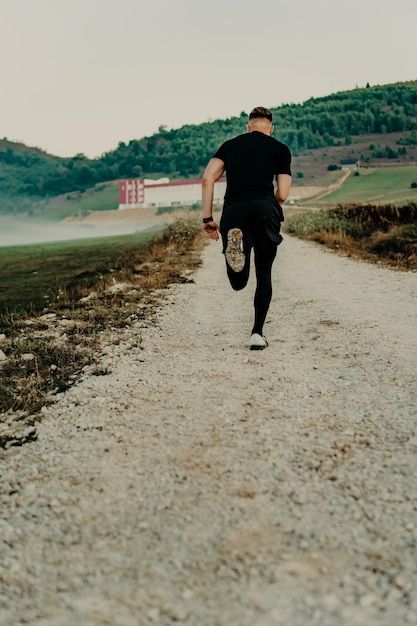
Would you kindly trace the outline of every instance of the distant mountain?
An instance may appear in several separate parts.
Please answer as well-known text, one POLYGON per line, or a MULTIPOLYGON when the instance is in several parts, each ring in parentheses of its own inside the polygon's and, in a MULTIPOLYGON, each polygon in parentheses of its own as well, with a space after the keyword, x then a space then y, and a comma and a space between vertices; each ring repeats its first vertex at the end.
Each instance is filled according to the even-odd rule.
MULTIPOLYGON (((35 200, 89 188, 100 182, 132 177, 168 175, 172 178, 198 176, 219 145, 225 140, 245 131, 247 120, 247 111, 238 116, 197 125, 185 125, 178 129, 161 128, 152 136, 120 143, 116 149, 108 152, 97 159, 87 159, 83 154, 63 159, 34 148, 0 139, 0 213, 26 211, 35 200)), ((413 146, 417 124, 417 80, 380 86, 368 87, 333 94, 322 98, 312 98, 301 104, 288 104, 272 109, 275 126, 274 135, 289 145, 295 157, 316 149, 349 146, 355 136, 381 136, 380 147, 368 153, 368 161, 379 158, 395 159, 400 154, 404 161, 407 154, 407 146, 413 146)))

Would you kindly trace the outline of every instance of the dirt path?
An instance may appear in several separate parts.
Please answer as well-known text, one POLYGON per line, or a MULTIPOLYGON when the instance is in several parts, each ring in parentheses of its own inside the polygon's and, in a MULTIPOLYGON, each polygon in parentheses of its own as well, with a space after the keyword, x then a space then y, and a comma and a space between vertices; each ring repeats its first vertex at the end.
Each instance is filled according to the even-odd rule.
POLYGON ((27 624, 34 626, 135 626, 183 624, 190 626, 388 626, 417 623, 417 424, 417 334, 416 330, 417 274, 396 272, 338 257, 314 246, 287 237, 279 252, 274 274, 275 292, 266 332, 271 346, 263 352, 250 352, 246 346, 251 325, 253 286, 236 295, 227 286, 219 244, 208 245, 195 283, 173 287, 159 313, 156 327, 136 327, 124 345, 109 345, 102 355, 102 365, 112 370, 107 376, 87 377, 47 411, 36 443, 4 452, 1 459, 0 623, 4 626, 27 624))
POLYGON ((316 200, 321 199, 326 196, 342 187, 342 186, 347 179, 350 175, 351 174, 351 170, 346 168, 344 172, 341 176, 334 184, 330 185, 324 193, 320 193, 316 196, 313 198, 316 200))

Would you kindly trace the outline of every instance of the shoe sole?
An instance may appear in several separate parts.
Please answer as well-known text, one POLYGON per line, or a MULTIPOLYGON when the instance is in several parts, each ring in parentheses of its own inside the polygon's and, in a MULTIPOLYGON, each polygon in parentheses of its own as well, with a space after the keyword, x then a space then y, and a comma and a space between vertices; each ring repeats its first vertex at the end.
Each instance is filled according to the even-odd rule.
POLYGON ((263 346, 250 346, 250 350, 264 350, 267 346, 265 345, 263 346))
POLYGON ((243 234, 241 230, 237 228, 228 231, 227 238, 227 247, 225 253, 226 262, 233 271, 237 273, 243 270, 245 264, 246 258, 244 253, 241 248, 242 244, 243 234))

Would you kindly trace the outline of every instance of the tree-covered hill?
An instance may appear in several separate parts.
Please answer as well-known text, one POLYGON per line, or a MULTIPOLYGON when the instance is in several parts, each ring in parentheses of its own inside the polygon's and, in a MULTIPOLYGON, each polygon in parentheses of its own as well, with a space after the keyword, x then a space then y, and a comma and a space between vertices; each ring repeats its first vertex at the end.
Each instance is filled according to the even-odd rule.
POLYGON ((300 105, 286 105, 273 110, 280 136, 294 151, 334 145, 340 140, 359 135, 382 134, 417 130, 417 81, 363 88, 315 99, 313 98, 300 105))
MULTIPOLYGON (((417 81, 378 87, 359 89, 310 100, 298 105, 290 104, 272 109, 275 126, 274 135, 288 145, 295 155, 305 150, 348 143, 352 136, 412 131, 417 129, 417 81)), ((121 143, 115 151, 104 154, 101 160, 120 170, 120 176, 149 174, 155 172, 185 176, 193 176, 199 174, 220 143, 229 138, 246 130, 247 112, 242 112, 240 116, 196 125, 187 125, 175 130, 168 130, 162 127, 156 135, 139 140, 133 140, 127 144, 121 143)))
MULTIPOLYGON (((82 155, 63 159, 4 140, 0 142, 0 212, 25 210, 29 201, 88 188, 100 182, 132 177, 166 175, 172 177, 188 177, 200 175, 209 159, 222 142, 246 130, 247 112, 243 112, 238 116, 169 130, 163 126, 152 136, 120 143, 117 148, 96 159, 88 159, 82 155)), ((370 154, 376 157, 395 158, 400 152, 403 158, 407 153, 407 146, 413 146, 417 128, 417 80, 389 85, 362 88, 333 94, 322 98, 312 98, 301 104, 287 104, 273 109, 275 128, 274 135, 289 145, 295 156, 305 154, 308 150, 350 145, 354 136, 385 135, 381 154, 370 154), (392 146, 386 138, 388 133, 396 137, 392 146)))

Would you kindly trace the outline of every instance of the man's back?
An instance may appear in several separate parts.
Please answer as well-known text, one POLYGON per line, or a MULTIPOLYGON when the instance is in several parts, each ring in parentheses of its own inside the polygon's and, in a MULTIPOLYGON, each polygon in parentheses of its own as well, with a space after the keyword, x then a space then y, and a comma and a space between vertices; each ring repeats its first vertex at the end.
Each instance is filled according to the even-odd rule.
POLYGON ((286 145, 261 132, 253 131, 238 136, 225 142, 219 149, 214 156, 224 161, 227 180, 227 189, 225 197, 225 203, 249 199, 262 198, 274 195, 273 180, 277 174, 291 174, 290 164, 291 158, 290 151, 286 145))

